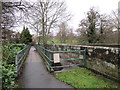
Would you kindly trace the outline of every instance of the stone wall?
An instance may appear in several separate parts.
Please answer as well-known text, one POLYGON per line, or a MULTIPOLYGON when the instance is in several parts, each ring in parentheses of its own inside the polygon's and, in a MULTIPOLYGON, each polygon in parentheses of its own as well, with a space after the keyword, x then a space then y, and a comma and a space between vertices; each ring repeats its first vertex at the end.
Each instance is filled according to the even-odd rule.
POLYGON ((119 52, 120 54, 120 48, 103 47, 99 46, 93 46, 77 45, 69 45, 63 44, 61 45, 48 45, 48 49, 56 51, 61 51, 76 50, 81 50, 86 49, 87 64, 87 68, 89 68, 104 74, 108 76, 113 77, 117 79, 120 79, 118 78, 120 74, 117 73, 120 73, 120 60, 119 62, 120 57, 119 52))

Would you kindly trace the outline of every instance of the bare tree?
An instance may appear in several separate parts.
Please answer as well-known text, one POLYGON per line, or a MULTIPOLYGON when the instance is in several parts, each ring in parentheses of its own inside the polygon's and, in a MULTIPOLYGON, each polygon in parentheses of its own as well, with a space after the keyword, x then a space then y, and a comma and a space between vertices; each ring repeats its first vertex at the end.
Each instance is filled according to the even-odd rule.
POLYGON ((77 33, 76 37, 77 41, 81 44, 87 43, 87 41, 86 30, 82 28, 78 28, 76 31, 77 33))
POLYGON ((113 16, 112 14, 111 16, 112 24, 114 28, 115 30, 116 28, 116 36, 115 34, 117 42, 119 45, 120 41, 120 38, 119 40, 120 36, 119 37, 120 33, 120 27, 119 23, 120 25, 119 14, 120 13, 119 9, 115 11, 112 11, 113 16))
POLYGON ((118 14, 118 10, 114 11, 112 11, 111 19, 113 20, 113 24, 118 31, 119 25, 118 26, 119 21, 118 14))
POLYGON ((78 38, 82 39, 82 42, 86 41, 85 42, 96 44, 95 43, 97 44, 98 43, 106 43, 108 42, 107 38, 108 39, 109 36, 110 38, 109 34, 110 36, 113 31, 114 27, 112 21, 112 20, 109 16, 104 14, 100 14, 97 10, 94 9, 96 8, 91 8, 90 11, 87 12, 87 17, 85 19, 81 20, 80 24, 79 25, 79 29, 77 29, 77 33, 78 32, 80 37, 78 38))
POLYGON ((61 43, 65 43, 68 38, 68 27, 66 23, 64 22, 60 24, 59 27, 59 32, 57 34, 57 38, 59 39, 61 43))
POLYGON ((0 2, 1 4, 1 19, 0 24, 1 22, 1 27, 2 35, 3 37, 7 35, 4 34, 13 34, 11 33, 4 33, 8 31, 11 32, 13 31, 11 30, 15 29, 13 28, 16 27, 19 25, 17 23, 21 20, 22 16, 20 15, 18 16, 17 14, 21 13, 21 12, 25 14, 23 11, 26 11, 24 10, 29 9, 24 6, 26 5, 22 3, 22 0, 19 2, 0 2), (11 31, 9 31, 10 29, 11 31))
POLYGON ((69 29, 68 30, 68 34, 67 35, 68 39, 70 42, 71 44, 73 40, 76 40, 74 38, 75 36, 73 32, 73 29, 71 28, 69 29))
POLYGON ((18 9, 19 4, 20 6, 20 2, 1 2, 1 23, 0 21, 1 25, 2 37, 4 39, 9 39, 9 41, 11 37, 13 33, 12 32, 14 31, 10 31, 13 26, 14 28, 15 22, 16 24, 15 11, 19 10, 18 9))
POLYGON ((33 6, 29 12, 31 14, 29 15, 32 20, 31 21, 35 27, 36 23, 37 24, 42 28, 39 28, 39 34, 42 30, 43 43, 44 45, 47 44, 47 36, 51 31, 51 29, 55 28, 61 21, 63 21, 61 22, 69 20, 71 17, 71 15, 67 12, 65 4, 65 2, 62 2, 54 0, 48 0, 45 2, 41 2, 44 0, 39 0, 35 3, 34 4, 34 8, 33 6))
POLYGON ((97 31, 96 26, 97 28, 98 19, 100 15, 99 15, 98 11, 95 10, 95 8, 90 8, 90 9, 87 13, 87 17, 85 19, 81 20, 80 25, 79 23, 79 27, 80 29, 77 30, 78 33, 78 30, 79 30, 81 31, 79 32, 84 31, 84 33, 86 36, 87 41, 90 43, 96 43, 97 41, 97 31))

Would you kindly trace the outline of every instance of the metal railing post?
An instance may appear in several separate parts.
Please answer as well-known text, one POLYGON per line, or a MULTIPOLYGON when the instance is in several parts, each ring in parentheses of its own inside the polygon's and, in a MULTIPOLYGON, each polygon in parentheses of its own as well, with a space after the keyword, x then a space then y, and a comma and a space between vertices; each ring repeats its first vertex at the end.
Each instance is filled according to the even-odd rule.
POLYGON ((20 51, 15 53, 15 64, 16 72, 16 76, 18 76, 20 70, 22 65, 23 65, 23 63, 28 54, 29 48, 31 47, 27 46, 20 51))
POLYGON ((52 67, 51 69, 52 65, 52 61, 51 63, 52 58, 52 54, 51 52, 49 56, 50 60, 49 63, 50 67, 49 65, 50 71, 51 73, 52 69, 52 67))
POLYGON ((85 48, 84 55, 84 66, 87 67, 86 58, 86 50, 85 48))
POLYGON ((18 53, 16 51, 15 56, 15 62, 16 72, 18 75, 18 53))
MULTIPOLYGON (((83 62, 82 66, 83 66, 87 67, 87 63, 86 59, 87 61, 86 56, 86 50, 87 52, 86 48, 83 50, 75 50, 77 49, 70 51, 66 50, 68 51, 50 51, 48 48, 48 50, 41 46, 38 46, 37 48, 40 54, 47 63, 48 65, 49 72, 51 72, 55 70, 52 68, 68 67, 70 66, 74 66, 78 65, 77 66, 82 64, 71 64, 73 65, 69 64, 71 65, 56 66, 52 65, 54 63, 53 60, 53 54, 55 53, 75 53, 75 56, 76 56, 77 51, 79 53, 83 53, 82 56, 82 58, 79 58, 75 59, 75 57, 74 58, 64 59, 60 59, 63 60, 67 60, 65 61, 70 60, 68 61, 72 60, 82 60, 83 62), (49 52, 49 56, 48 54, 49 52), (46 54, 46 52, 47 52, 47 53, 46 54)), ((73 55, 74 55, 74 54, 73 54, 73 55)))

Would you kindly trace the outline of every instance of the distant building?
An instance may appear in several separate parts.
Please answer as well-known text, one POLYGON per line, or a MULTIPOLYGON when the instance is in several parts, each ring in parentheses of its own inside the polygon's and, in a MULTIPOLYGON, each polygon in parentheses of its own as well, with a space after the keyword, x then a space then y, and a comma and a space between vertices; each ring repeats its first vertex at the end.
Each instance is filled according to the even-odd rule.
POLYGON ((20 39, 20 33, 19 32, 17 33, 11 30, 2 30, 1 41, 11 41, 15 39, 15 38, 20 39))
POLYGON ((19 32, 15 34, 15 37, 19 39, 20 39, 20 33, 19 32))
POLYGON ((5 41, 10 41, 13 37, 14 39, 14 34, 15 32, 11 30, 2 30, 2 40, 5 41))

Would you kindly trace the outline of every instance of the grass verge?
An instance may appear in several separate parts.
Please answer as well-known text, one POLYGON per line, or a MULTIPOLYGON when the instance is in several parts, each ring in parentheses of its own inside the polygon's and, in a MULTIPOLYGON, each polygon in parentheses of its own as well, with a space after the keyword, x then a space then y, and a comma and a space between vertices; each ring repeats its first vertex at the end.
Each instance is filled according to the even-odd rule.
POLYGON ((71 71, 68 71, 60 73, 55 75, 57 79, 58 79, 67 83, 76 88, 117 88, 117 85, 112 84, 111 81, 107 80, 103 80, 103 79, 97 76, 92 72, 84 68, 77 68, 71 71))

